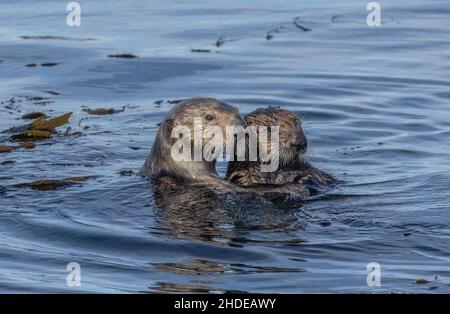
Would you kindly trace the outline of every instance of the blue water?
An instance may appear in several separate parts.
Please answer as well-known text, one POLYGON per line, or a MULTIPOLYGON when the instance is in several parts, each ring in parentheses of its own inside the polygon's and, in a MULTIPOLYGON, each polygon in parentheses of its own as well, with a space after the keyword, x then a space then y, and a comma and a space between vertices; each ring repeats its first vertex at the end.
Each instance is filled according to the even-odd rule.
MULTIPOLYGON (((382 26, 371 28, 366 25, 366 1, 203 1, 79 1, 82 10, 81 27, 66 27, 66 1, 4 1, 0 2, 0 130, 24 124, 21 115, 38 110, 54 116, 73 110, 69 127, 83 136, 56 136, 31 150, 22 149, 0 156, 0 292, 225 292, 229 291, 274 293, 333 292, 375 292, 450 293, 450 19, 450 4, 446 1, 382 1, 382 26), (309 161, 337 177, 341 184, 301 203, 279 204, 260 199, 232 199, 223 195, 188 189, 173 198, 158 192, 145 180, 129 173, 138 171, 150 151, 158 124, 172 105, 166 101, 201 95, 215 97, 240 108, 242 115, 269 103, 295 112, 303 119, 304 130, 310 142, 309 161), (45 191, 13 187, 30 181, 96 175, 94 179, 63 189, 45 191), (68 262, 78 262, 81 267, 81 287, 69 287, 66 282, 68 262), (366 282, 368 262, 378 262, 381 267, 381 286, 371 288, 366 282), (125 111, 113 115, 91 116, 82 109, 99 107, 120 109, 125 106, 125 111), (106 56, 126 52, 140 56, 135 59, 113 59, 106 56), (291 22, 297 16, 311 31, 305 33, 291 22), (54 39, 36 38, 24 39, 19 36, 62 36, 54 39), (226 40, 221 47, 214 45, 222 35, 226 40), (265 34, 278 28, 269 41, 265 34), (416 284, 419 278, 430 281, 426 284, 416 284), (41 63, 60 63, 49 68, 41 63), (211 50, 201 54, 191 49, 211 50), (32 98, 45 97, 44 102, 32 98)), ((218 170, 223 174, 226 165, 221 163, 218 170)))

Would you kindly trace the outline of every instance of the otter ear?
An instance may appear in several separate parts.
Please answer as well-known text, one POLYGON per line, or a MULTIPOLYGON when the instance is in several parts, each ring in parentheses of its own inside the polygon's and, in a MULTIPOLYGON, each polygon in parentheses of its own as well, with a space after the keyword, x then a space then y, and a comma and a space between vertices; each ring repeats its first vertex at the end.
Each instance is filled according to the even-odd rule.
POLYGON ((167 119, 165 122, 164 126, 165 128, 165 132, 167 132, 167 134, 171 134, 172 130, 174 126, 174 120, 172 119, 167 119))

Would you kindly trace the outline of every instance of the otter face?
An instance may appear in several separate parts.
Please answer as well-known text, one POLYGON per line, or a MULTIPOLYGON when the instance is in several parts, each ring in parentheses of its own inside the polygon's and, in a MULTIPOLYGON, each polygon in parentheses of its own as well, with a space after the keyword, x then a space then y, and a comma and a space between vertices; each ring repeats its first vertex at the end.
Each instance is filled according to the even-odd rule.
MULTIPOLYGON (((191 132, 191 138, 194 151, 194 155, 197 147, 204 149, 203 153, 208 155, 211 158, 206 158, 207 161, 213 161, 212 159, 217 158, 220 151, 224 149, 230 139, 227 135, 229 131, 228 128, 239 127, 246 127, 246 122, 240 115, 237 108, 224 103, 212 98, 199 97, 185 100, 181 102, 170 111, 164 123, 169 125, 171 130, 177 130, 176 127, 181 127, 191 132), (215 149, 220 147, 222 149, 215 149)), ((198 158, 192 157, 198 161, 198 158)), ((177 138, 172 141, 179 140, 177 138)))
MULTIPOLYGON (((246 120, 249 126, 260 127, 267 127, 268 139, 270 139, 270 126, 279 126, 279 161, 281 167, 288 164, 302 156, 307 150, 307 140, 304 134, 301 126, 301 122, 296 115, 291 112, 274 107, 267 107, 269 108, 258 109, 247 115, 246 120)), ((260 144, 269 146, 265 148, 270 150, 270 140, 266 143, 260 143, 260 144)))

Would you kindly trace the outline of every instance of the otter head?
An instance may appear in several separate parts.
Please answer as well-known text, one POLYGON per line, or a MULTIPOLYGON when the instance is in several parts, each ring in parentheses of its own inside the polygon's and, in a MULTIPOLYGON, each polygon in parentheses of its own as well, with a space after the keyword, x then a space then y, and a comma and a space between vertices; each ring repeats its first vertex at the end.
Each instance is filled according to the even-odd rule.
POLYGON ((238 126, 246 127, 246 123, 240 116, 237 108, 224 103, 212 98, 197 97, 182 101, 172 108, 161 123, 150 154, 140 172, 141 175, 157 177, 168 176, 185 181, 201 181, 213 177, 218 177, 215 168, 217 155, 223 150, 223 145, 228 145, 227 128, 238 126))
POLYGON ((248 126, 252 126, 257 128, 266 126, 268 134, 268 141, 265 143, 260 141, 259 145, 265 145, 266 152, 271 150, 270 137, 271 126, 279 126, 279 166, 283 167, 300 158, 307 151, 307 140, 303 132, 300 119, 292 112, 275 107, 270 106, 267 108, 261 108, 254 111, 249 114, 245 117, 248 126))

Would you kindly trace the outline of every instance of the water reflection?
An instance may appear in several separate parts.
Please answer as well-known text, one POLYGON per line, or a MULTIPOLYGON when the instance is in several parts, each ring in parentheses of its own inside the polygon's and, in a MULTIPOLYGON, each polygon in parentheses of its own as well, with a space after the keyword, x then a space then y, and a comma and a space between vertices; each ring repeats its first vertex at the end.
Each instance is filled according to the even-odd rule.
POLYGON ((207 292, 228 293, 232 291, 217 287, 214 278, 217 275, 243 275, 271 273, 299 273, 305 271, 302 269, 284 268, 267 266, 257 266, 241 263, 229 263, 218 261, 194 258, 189 258, 180 263, 155 263, 154 265, 158 270, 177 275, 187 276, 192 278, 191 282, 196 284, 184 284, 169 282, 158 282, 154 288, 163 292, 188 292, 192 293, 201 292, 207 292))
POLYGON ((169 234, 173 236, 187 238, 198 241, 233 246, 241 246, 248 233, 253 230, 275 230, 280 233, 304 229, 306 223, 306 216, 302 211, 303 201, 296 199, 290 199, 280 195, 269 197, 256 197, 252 195, 239 194, 230 192, 224 192, 214 188, 195 186, 172 186, 151 184, 155 202, 158 222, 163 225, 169 234))

